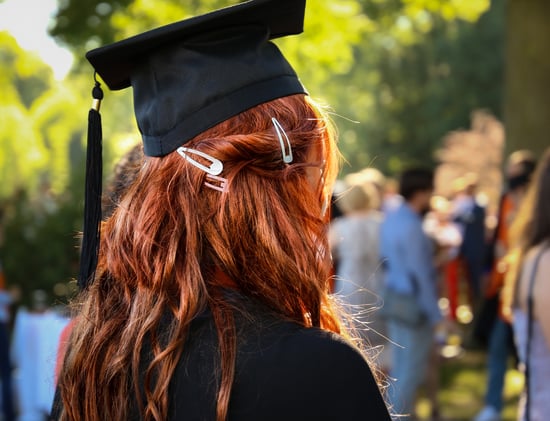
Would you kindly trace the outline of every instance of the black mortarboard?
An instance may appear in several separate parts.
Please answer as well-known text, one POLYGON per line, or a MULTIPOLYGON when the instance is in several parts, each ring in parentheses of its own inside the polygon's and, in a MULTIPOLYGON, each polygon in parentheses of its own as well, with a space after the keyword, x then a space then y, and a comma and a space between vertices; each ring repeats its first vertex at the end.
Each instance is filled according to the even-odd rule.
MULTIPOLYGON (((307 93, 291 66, 270 39, 303 32, 305 0, 252 0, 206 14, 181 21, 88 52, 86 57, 110 89, 117 90, 132 86, 137 124, 142 135, 145 155, 164 156, 207 129, 261 103, 293 94, 307 93)), ((97 82, 93 94, 95 100, 89 118, 86 196, 84 230, 79 281, 81 287, 85 287, 95 271, 99 238, 100 204, 101 186, 101 150, 101 125, 98 111, 102 93, 97 82)))

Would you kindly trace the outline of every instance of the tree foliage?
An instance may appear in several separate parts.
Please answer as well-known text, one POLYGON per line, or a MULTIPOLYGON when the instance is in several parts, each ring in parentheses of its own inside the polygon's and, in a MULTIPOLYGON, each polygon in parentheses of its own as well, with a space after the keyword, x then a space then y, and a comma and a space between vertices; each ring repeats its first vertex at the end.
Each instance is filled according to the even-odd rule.
POLYGON ((75 116, 75 109, 79 109, 81 100, 68 83, 59 83, 53 80, 51 69, 34 54, 21 49, 10 35, 4 32, 0 36, 0 56, 4 65, 0 68, 0 82, 4 88, 0 92, 0 195, 0 208, 2 241, 0 255, 9 282, 22 287, 24 298, 28 300, 33 289, 42 288, 49 290, 57 282, 69 279, 77 258, 74 236, 81 225, 80 221, 82 188, 77 186, 76 180, 81 185, 80 169, 83 161, 82 141, 83 126, 75 116))
POLYGON ((73 111, 75 106, 74 93, 53 81, 51 69, 36 56, 21 49, 12 37, 5 33, 0 33, 0 55, 4 64, 0 70, 0 82, 3 88, 0 94, 0 148, 0 175, 3 181, 0 187, 0 198, 6 198, 22 188, 33 194, 42 185, 51 185, 56 194, 62 192, 68 183, 67 169, 69 165, 68 146, 74 135, 82 130, 74 119, 73 111))
POLYGON ((424 24, 428 29, 422 36, 410 26, 411 36, 406 36, 399 23, 393 31, 374 33, 371 42, 359 46, 356 63, 351 72, 333 85, 345 87, 344 94, 334 93, 338 110, 345 109, 345 104, 352 104, 346 116, 359 123, 354 124, 344 120, 340 122, 342 147, 352 169, 371 164, 386 172, 394 173, 399 171, 406 165, 416 164, 433 165, 433 153, 447 131, 468 127, 471 112, 481 107, 500 117, 501 111, 503 70, 503 4, 495 1, 492 9, 474 23, 460 20, 448 21, 437 15, 426 16, 424 24))
POLYGON ((550 130, 550 98, 548 94, 550 90, 550 56, 547 51, 547 42, 550 38, 550 2, 543 0, 522 1, 518 0, 508 0, 507 23, 513 30, 508 31, 506 54, 507 84, 504 104, 507 133, 507 152, 527 148, 532 150, 535 154, 540 156, 550 145, 548 134, 550 130))
POLYGON ((79 54, 92 47, 102 44, 113 42, 116 34, 112 31, 111 18, 113 14, 120 10, 124 10, 134 0, 116 0, 107 2, 95 0, 60 0, 58 3, 58 9, 55 20, 55 24, 50 31, 52 35, 64 44, 70 47, 79 54))

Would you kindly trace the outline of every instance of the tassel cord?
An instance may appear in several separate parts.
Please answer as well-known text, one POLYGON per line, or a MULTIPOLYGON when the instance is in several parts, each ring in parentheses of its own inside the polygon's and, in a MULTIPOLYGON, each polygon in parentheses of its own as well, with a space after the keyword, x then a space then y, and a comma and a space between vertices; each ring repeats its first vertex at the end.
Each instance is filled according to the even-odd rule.
POLYGON ((89 111, 88 122, 85 193, 84 211, 83 232, 81 250, 80 267, 78 279, 78 284, 81 289, 85 289, 93 280, 97 264, 100 239, 101 207, 102 183, 102 127, 101 116, 99 112, 99 108, 103 95, 99 82, 96 81, 92 94, 94 99, 94 103, 89 111))

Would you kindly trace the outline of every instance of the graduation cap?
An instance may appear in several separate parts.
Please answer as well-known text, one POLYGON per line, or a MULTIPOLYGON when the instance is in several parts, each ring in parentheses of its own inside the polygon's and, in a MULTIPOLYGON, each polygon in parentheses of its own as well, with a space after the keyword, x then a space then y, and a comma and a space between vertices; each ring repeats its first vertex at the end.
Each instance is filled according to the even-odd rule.
MULTIPOLYGON (((252 0, 164 26, 88 52, 86 57, 111 91, 132 87, 136 120, 143 139, 144 153, 149 156, 161 157, 170 153, 202 132, 256 105, 289 95, 307 93, 291 66, 271 39, 302 33, 306 0, 252 0)), ((101 218, 101 123, 99 108, 103 93, 97 80, 92 93, 94 100, 89 116, 84 226, 78 286, 85 288, 93 277, 96 268, 99 243, 99 225, 101 218)))

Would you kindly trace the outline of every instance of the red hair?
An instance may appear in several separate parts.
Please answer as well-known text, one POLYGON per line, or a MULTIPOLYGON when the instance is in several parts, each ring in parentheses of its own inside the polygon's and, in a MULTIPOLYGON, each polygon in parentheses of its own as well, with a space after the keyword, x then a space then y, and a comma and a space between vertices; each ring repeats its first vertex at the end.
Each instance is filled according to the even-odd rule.
POLYGON ((324 254, 328 249, 326 230, 327 218, 323 217, 323 197, 328 200, 337 170, 335 136, 329 120, 309 98, 303 95, 295 95, 265 103, 223 122, 186 143, 186 147, 197 149, 222 161, 224 165, 222 176, 228 180, 228 192, 222 193, 204 186, 206 174, 174 152, 162 158, 148 158, 112 216, 103 223, 99 262, 95 281, 82 296, 80 314, 59 382, 63 406, 62 420, 81 420, 128 419, 130 406, 136 401, 143 420, 165 420, 168 413, 168 387, 184 346, 189 325, 196 315, 209 306, 219 335, 221 379, 217 403, 217 420, 226 419, 236 354, 236 336, 231 307, 221 292, 228 284, 213 275, 217 269, 223 271, 243 294, 254 298, 284 318, 300 324, 340 332, 340 324, 332 308, 328 293, 329 263, 324 254), (290 139, 294 160, 290 165, 283 164, 281 148, 271 118, 278 119, 290 139), (144 373, 141 352, 146 341, 151 343, 153 358, 144 373), (308 172, 318 167, 323 173, 320 184, 312 186, 308 172), (310 162, 312 154, 320 157, 319 162, 310 162))

